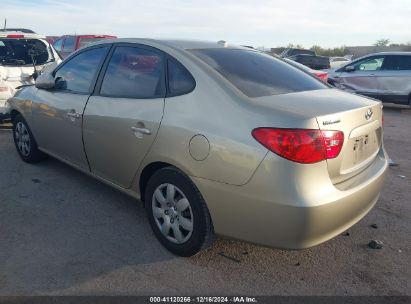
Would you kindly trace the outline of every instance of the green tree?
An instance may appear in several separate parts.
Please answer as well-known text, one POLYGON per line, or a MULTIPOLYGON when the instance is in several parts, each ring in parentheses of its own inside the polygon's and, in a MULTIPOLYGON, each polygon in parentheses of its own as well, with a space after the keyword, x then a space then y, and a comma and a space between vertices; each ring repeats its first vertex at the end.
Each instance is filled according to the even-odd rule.
POLYGON ((385 38, 377 40, 375 44, 373 45, 378 46, 388 46, 390 42, 390 40, 388 39, 383 39, 385 38))

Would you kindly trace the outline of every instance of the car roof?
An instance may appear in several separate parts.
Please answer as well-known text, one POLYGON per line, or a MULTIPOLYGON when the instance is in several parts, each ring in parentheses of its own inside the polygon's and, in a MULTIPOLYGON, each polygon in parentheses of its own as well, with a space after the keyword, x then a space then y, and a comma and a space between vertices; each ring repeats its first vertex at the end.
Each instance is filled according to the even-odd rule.
MULTIPOLYGON (((29 33, 18 31, 0 31, 0 38, 6 38, 10 35, 19 35, 24 36, 19 39, 22 39, 26 38, 29 39, 45 39, 45 36, 34 33, 29 33)), ((18 39, 17 37, 16 39, 18 39)))
POLYGON ((365 57, 379 55, 411 55, 411 52, 403 51, 397 51, 395 52, 381 52, 369 54, 363 57, 365 57))
POLYGON ((198 40, 168 39, 161 39, 139 38, 120 38, 118 39, 108 39, 103 41, 99 41, 92 44, 94 45, 113 42, 118 43, 133 43, 151 45, 171 47, 171 48, 183 50, 194 49, 203 49, 220 48, 252 50, 254 50, 246 47, 234 45, 221 40, 219 41, 206 41, 198 40))
POLYGON ((0 29, 0 32, 15 32, 30 33, 34 34, 35 32, 33 30, 22 28, 6 28, 4 29, 0 29))
POLYGON ((87 37, 104 38, 106 37, 111 38, 117 38, 117 37, 113 35, 99 34, 72 34, 74 35, 69 35, 55 36, 59 38, 72 37, 78 37, 82 38, 87 37))

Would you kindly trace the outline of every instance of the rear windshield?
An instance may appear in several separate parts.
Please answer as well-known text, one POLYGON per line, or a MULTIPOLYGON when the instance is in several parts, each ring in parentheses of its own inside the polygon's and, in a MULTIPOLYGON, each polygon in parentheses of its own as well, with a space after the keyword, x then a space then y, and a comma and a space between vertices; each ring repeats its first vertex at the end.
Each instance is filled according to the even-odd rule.
POLYGON ((105 39, 107 39, 108 38, 100 37, 92 37, 88 38, 80 38, 79 47, 80 48, 81 48, 95 42, 105 39))
POLYGON ((28 39, 0 38, 0 65, 9 66, 16 66, 33 65, 33 59, 36 65, 40 65, 45 63, 49 61, 49 52, 47 47, 45 43, 38 39, 28 39))
POLYGON ((191 50, 192 53, 212 67, 229 81, 242 92, 249 97, 258 97, 290 93, 305 91, 324 89, 328 87, 319 80, 296 68, 278 59, 260 52, 236 49, 202 49, 200 50, 191 50))
POLYGON ((316 54, 312 51, 308 50, 292 50, 286 54, 290 56, 297 55, 313 55, 316 54))

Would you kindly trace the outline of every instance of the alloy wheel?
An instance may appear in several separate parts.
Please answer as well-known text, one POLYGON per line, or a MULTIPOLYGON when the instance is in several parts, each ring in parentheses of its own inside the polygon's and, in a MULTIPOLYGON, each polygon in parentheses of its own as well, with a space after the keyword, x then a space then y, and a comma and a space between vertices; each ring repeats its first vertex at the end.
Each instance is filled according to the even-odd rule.
POLYGON ((31 147, 30 136, 29 132, 27 128, 24 123, 20 122, 18 122, 16 126, 15 131, 16 142, 19 150, 22 155, 26 157, 30 154, 31 147))
POLYGON ((188 241, 193 232, 194 222, 193 214, 190 203, 184 193, 179 188, 174 185, 169 183, 159 185, 154 192, 152 199, 152 209, 154 218, 158 228, 165 237, 172 242, 178 244, 182 244, 188 241))

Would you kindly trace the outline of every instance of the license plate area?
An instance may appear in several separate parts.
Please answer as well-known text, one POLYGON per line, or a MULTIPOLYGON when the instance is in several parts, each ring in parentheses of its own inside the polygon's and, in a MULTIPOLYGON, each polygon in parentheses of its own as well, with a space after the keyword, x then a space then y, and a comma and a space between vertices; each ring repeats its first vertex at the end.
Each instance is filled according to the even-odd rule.
POLYGON ((370 142, 370 136, 368 135, 364 135, 353 139, 353 143, 354 163, 352 164, 357 164, 363 160, 368 156, 370 155, 367 150, 369 150, 370 142))

